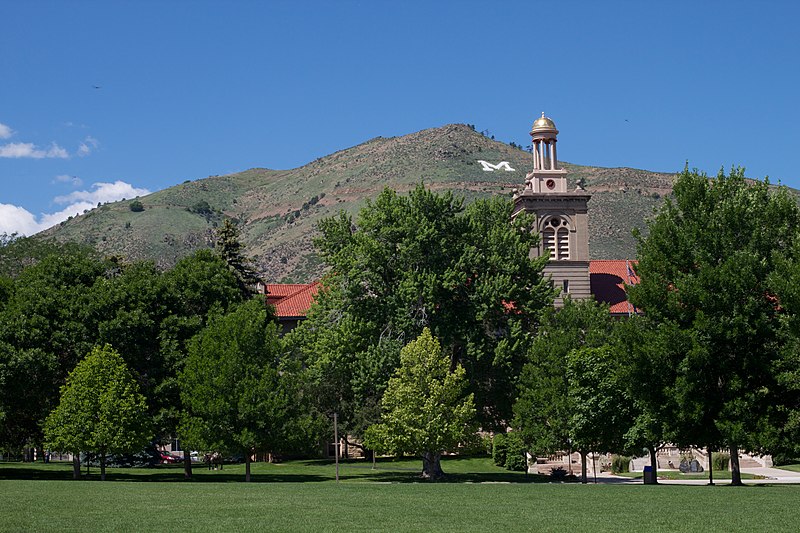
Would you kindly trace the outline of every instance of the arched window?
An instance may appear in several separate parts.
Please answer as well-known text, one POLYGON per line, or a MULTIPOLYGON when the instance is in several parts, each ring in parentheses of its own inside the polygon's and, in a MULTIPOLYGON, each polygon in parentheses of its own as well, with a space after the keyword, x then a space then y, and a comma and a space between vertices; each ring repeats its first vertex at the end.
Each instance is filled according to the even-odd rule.
POLYGON ((543 248, 549 250, 550 260, 568 260, 570 255, 569 237, 570 233, 567 221, 559 217, 550 217, 546 222, 542 232, 543 248))

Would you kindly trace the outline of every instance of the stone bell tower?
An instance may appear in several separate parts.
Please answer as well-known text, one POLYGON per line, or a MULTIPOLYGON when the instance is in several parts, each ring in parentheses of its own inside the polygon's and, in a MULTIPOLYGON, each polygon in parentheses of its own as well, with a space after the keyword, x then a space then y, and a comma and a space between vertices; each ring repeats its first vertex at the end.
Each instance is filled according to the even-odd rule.
POLYGON ((561 305, 565 294, 576 300, 590 297, 590 277, 589 272, 587 204, 590 196, 580 185, 573 191, 568 191, 566 170, 559 168, 556 152, 557 130, 554 122, 543 114, 535 121, 530 133, 532 140, 533 170, 526 175, 525 188, 514 193, 514 215, 520 212, 526 212, 535 216, 535 230, 541 235, 539 246, 531 250, 531 257, 549 256, 550 260, 544 270, 545 275, 550 277, 553 283, 561 292, 555 303, 561 305))

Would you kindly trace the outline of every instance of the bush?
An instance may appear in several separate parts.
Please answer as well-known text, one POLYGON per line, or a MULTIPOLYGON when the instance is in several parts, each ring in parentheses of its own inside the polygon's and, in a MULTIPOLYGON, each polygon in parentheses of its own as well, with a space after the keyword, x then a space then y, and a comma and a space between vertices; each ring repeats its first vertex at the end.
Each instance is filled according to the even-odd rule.
POLYGON ((506 452, 505 469, 513 471, 526 471, 528 466, 526 453, 527 451, 526 447, 521 437, 518 433, 510 433, 506 435, 506 452))
POLYGON ((207 201, 201 200, 193 204, 188 210, 193 213, 205 216, 213 215, 213 210, 207 201))
POLYGON ((135 212, 140 212, 144 211, 144 207, 141 201, 137 200, 133 200, 129 205, 129 207, 130 211, 135 212))
POLYGON ((494 464, 500 467, 504 467, 506 463, 507 447, 506 434, 500 433, 493 436, 493 448, 492 455, 494 464))
POLYGON ((613 455, 611 463, 611 470, 613 474, 625 473, 630 471, 630 467, 631 457, 627 456, 613 455))
POLYGON ((560 466, 556 467, 552 467, 549 476, 552 481, 562 481, 566 480, 567 476, 567 470, 560 466))
POLYGON ((713 469, 716 471, 725 471, 729 469, 730 454, 722 452, 718 452, 713 454, 712 461, 713 469))
POLYGON ((782 466, 787 465, 796 464, 800 463, 800 459, 793 454, 778 453, 773 455, 773 464, 776 466, 782 466))
POLYGON ((492 454, 493 446, 492 437, 489 435, 483 435, 475 433, 477 434, 472 435, 464 442, 460 446, 458 450, 459 454, 466 456, 488 456, 492 454))

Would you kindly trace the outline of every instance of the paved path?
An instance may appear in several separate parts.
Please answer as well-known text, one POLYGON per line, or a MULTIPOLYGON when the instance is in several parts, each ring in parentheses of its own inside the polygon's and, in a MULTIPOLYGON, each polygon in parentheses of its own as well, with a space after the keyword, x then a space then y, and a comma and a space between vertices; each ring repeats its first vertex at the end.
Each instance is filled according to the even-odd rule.
MULTIPOLYGON (((742 468, 742 473, 746 473, 765 477, 767 479, 744 479, 742 483, 749 484, 800 484, 800 472, 796 472, 775 468, 742 468)), ((597 473, 597 482, 607 484, 642 484, 642 479, 634 479, 627 477, 614 475, 608 472, 597 473)), ((658 479, 659 484, 698 485, 708 485, 708 478, 703 479, 658 479)), ((719 480, 715 479, 715 485, 725 485, 730 484, 730 479, 723 479, 719 480)), ((590 470, 588 478, 590 483, 594 483, 594 477, 590 470)))

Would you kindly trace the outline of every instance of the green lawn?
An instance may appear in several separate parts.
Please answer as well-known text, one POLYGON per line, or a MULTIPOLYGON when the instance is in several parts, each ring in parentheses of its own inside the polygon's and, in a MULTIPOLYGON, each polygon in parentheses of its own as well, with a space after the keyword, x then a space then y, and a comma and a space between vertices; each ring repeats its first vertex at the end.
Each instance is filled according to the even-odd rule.
MULTIPOLYGON (((657 473, 658 478, 663 479, 676 480, 709 479, 708 471, 701 473, 690 473, 684 474, 679 471, 659 469, 657 473)), ((714 480, 730 480, 732 476, 730 471, 724 470, 722 471, 714 470, 713 475, 714 480)), ((641 479, 643 476, 642 472, 625 472, 618 475, 635 479, 641 479)), ((755 479, 754 475, 746 473, 741 473, 741 479, 755 479)))
POLYGON ((445 461, 444 468, 457 483, 416 483, 417 461, 380 462, 380 470, 372 471, 368 465, 348 464, 342 467, 342 484, 332 482, 333 466, 325 462, 293 462, 282 465, 254 464, 255 483, 241 483, 242 465, 228 466, 221 472, 198 471, 194 482, 181 482, 181 468, 111 470, 108 482, 64 480, 70 475, 68 465, 36 466, 0 463, 0 531, 334 531, 466 531, 470 530, 613 531, 795 531, 800 518, 796 503, 800 495, 800 486, 667 486, 525 483, 534 477, 505 472, 493 466, 488 459, 457 459, 445 461))
POLYGON ((795 472, 800 472, 800 464, 793 464, 789 465, 783 465, 775 468, 778 468, 795 472))

